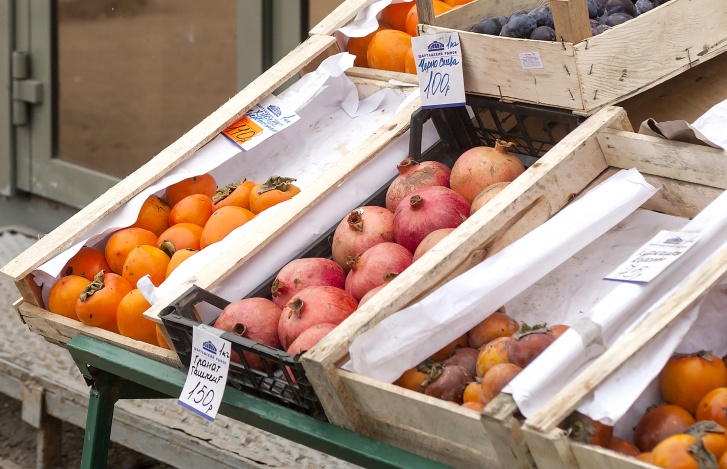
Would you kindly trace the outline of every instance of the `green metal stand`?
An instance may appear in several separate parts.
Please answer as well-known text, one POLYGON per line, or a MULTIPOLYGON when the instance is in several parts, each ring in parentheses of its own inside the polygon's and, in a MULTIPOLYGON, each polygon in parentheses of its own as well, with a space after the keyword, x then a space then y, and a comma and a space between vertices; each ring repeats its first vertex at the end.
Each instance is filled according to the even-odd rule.
MULTIPOLYGON (((68 350, 91 387, 81 469, 94 469, 106 467, 114 407, 117 399, 178 398, 186 378, 186 374, 172 367, 87 336, 77 335, 68 344, 68 350)), ((236 390, 228 386, 225 391, 219 413, 336 457, 364 467, 379 468, 445 468, 441 464, 321 421, 295 411, 236 390)))

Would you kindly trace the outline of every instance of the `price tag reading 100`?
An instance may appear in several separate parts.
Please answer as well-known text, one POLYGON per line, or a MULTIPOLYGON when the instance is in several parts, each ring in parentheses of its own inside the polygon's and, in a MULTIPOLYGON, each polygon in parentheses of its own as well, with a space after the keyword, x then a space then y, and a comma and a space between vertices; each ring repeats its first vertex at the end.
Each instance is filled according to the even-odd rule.
POLYGON ((213 421, 220 406, 226 383, 230 358, 230 343, 216 335, 223 332, 210 328, 204 324, 193 329, 192 355, 186 381, 178 401, 182 406, 207 419, 213 421))

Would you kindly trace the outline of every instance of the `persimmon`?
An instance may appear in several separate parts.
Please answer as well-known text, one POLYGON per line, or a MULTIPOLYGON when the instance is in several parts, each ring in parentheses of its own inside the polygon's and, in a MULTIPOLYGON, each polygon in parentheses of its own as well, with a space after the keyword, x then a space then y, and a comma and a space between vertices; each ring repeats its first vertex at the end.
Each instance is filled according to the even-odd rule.
POLYGON ((105 256, 108 263, 114 273, 121 275, 123 271, 123 266, 129 252, 134 248, 140 245, 157 245, 157 235, 150 231, 142 228, 134 227, 130 227, 119 230, 112 235, 107 242, 105 249, 105 256))
POLYGON ((91 247, 82 247, 65 265, 61 270, 61 276, 77 275, 84 277, 90 281, 92 281, 95 275, 102 270, 110 271, 111 268, 106 260, 105 255, 101 250, 91 247))
POLYGON ((182 180, 170 186, 165 189, 165 200, 171 208, 184 198, 193 194, 204 194, 211 198, 215 195, 217 189, 217 185, 214 177, 209 174, 204 174, 182 180))
POLYGON ((404 372, 393 384, 420 393, 424 393, 425 385, 424 385, 428 378, 428 374, 419 370, 416 366, 404 372))
POLYGON ((250 195, 250 211, 257 214, 273 206, 290 199, 299 193, 300 189, 291 183, 296 179, 276 176, 273 176, 265 182, 255 185, 252 189, 250 195))
POLYGON ((255 214, 252 212, 243 208, 234 206, 227 206, 216 210, 205 225, 200 238, 200 248, 204 249, 206 247, 220 241, 237 228, 243 225, 254 218, 255 214))
POLYGON ((496 365, 500 364, 509 363, 509 337, 499 337, 486 344, 480 351, 477 358, 476 367, 476 377, 483 377, 487 371, 496 365))
POLYGON ((705 453, 707 452, 703 444, 700 445, 697 439, 693 436, 682 433, 670 436, 658 444, 652 452, 652 463, 657 466, 667 468, 694 469, 698 469, 699 465, 693 452, 708 457, 705 453))
POLYGON ((725 452, 719 459, 718 461, 718 465, 719 469, 727 469, 727 452, 725 452))
POLYGON ((387 28, 383 25, 380 24, 376 30, 366 36, 360 37, 350 37, 346 46, 347 52, 355 56, 354 66, 361 67, 368 67, 367 50, 369 44, 377 32, 387 28))
POLYGON ((406 27, 406 19, 410 9, 416 3, 413 1, 411 2, 404 2, 391 4, 382 10, 380 16, 380 22, 396 30, 405 31, 406 27))
POLYGON ((465 347, 469 347, 467 334, 464 334, 434 354, 430 358, 431 360, 437 362, 441 362, 449 358, 456 353, 459 348, 465 347))
MULTIPOLYGON (((405 30, 409 35, 413 36, 417 36, 417 26, 419 23, 417 9, 416 5, 412 6, 407 15, 405 25, 405 30)), ((433 0, 433 5, 434 15, 437 16, 452 9, 453 7, 444 2, 439 0, 433 0)))
POLYGON ((171 349, 170 348, 161 330, 158 325, 155 325, 156 331, 156 337, 158 346, 162 348, 169 349, 171 349))
POLYGON ((214 204, 211 198, 203 194, 194 194, 184 198, 172 207, 169 217, 169 225, 174 225, 180 223, 192 223, 203 227, 206 222, 214 211, 214 204))
POLYGON ((473 402, 485 405, 490 401, 485 397, 481 384, 475 381, 469 383, 465 389, 463 395, 463 400, 465 403, 469 402, 473 402))
POLYGON ((224 186, 218 189, 213 199, 215 210, 225 206, 229 206, 232 205, 241 207, 250 210, 250 193, 252 189, 257 183, 251 181, 243 180, 243 181, 224 186))
POLYGON ((653 464, 653 453, 651 452, 644 452, 636 456, 637 459, 644 462, 651 464, 653 464))
POLYGON ((659 382, 663 398, 669 403, 681 406, 691 414, 695 415, 697 405, 704 396, 714 389, 727 386, 727 368, 722 360, 705 351, 694 354, 683 355, 678 354, 671 357, 660 373, 659 382))
POLYGON ((168 264, 166 269, 165 278, 169 276, 182 262, 198 252, 200 252, 194 249, 184 248, 186 249, 177 250, 174 252, 168 264))
POLYGON ((80 295, 76 303, 75 311, 78 318, 82 323, 118 333, 118 329, 116 317, 118 305, 123 297, 133 289, 130 283, 119 275, 114 273, 104 273, 103 271, 98 273, 94 279, 80 295))
POLYGON ((453 8, 459 6, 472 2, 474 0, 442 0, 453 8))
POLYGON ((612 436, 611 442, 608 448, 619 453, 630 456, 636 456, 640 454, 639 449, 632 443, 622 438, 616 436, 612 436))
POLYGON ((135 288, 139 279, 149 274, 151 282, 156 286, 159 286, 165 280, 167 267, 170 261, 170 257, 168 253, 157 247, 148 245, 141 245, 133 249, 128 255, 124 265, 122 276, 125 279, 135 288))
POLYGON ((386 29, 377 32, 369 43, 367 50, 367 60, 369 67, 381 70, 385 70, 404 73, 406 69, 405 65, 406 61, 406 54, 412 47, 410 35, 404 32, 392 29, 386 29))
POLYGON ((69 275, 60 278, 55 282, 50 291, 48 301, 48 307, 51 312, 71 319, 78 320, 75 310, 76 302, 83 290, 92 282, 86 278, 78 275, 69 275))
POLYGON ((569 438, 578 442, 591 444, 607 448, 611 446, 613 435, 613 426, 607 425, 595 420, 584 414, 577 411, 574 411, 562 421, 559 427, 569 433, 569 438))
POLYGON ((702 398, 697 407, 695 417, 697 421, 701 421, 712 420, 723 427, 727 428, 727 388, 721 387, 711 391, 702 398))
POLYGON ((144 311, 151 307, 150 303, 147 301, 138 289, 134 289, 125 295, 121 300, 117 309, 117 324, 120 334, 127 337, 154 345, 158 344, 156 332, 156 324, 143 316, 144 311))
POLYGON ((646 452, 651 451, 659 442, 672 435, 682 433, 696 422, 694 417, 681 407, 675 405, 667 404, 648 409, 634 429, 633 440, 635 444, 641 451, 646 452))
POLYGON ((169 205, 156 195, 151 195, 146 199, 141 208, 136 221, 132 226, 146 229, 154 233, 158 236, 169 227, 169 215, 171 208, 169 205))
POLYGON ((485 406, 482 403, 478 402, 473 402, 469 401, 471 402, 465 402, 460 406, 477 412, 480 413, 483 411, 485 406))
POLYGON ((484 399, 489 402, 495 398, 501 391, 522 369, 518 366, 511 363, 502 363, 494 366, 487 371, 483 377, 481 385, 484 399))
POLYGON ((570 328, 569 326, 561 324, 556 324, 558 325, 554 325, 547 327, 550 331, 552 336, 556 339, 558 338, 570 328))
POLYGON ((413 48, 410 48, 405 55, 405 61, 404 65, 405 67, 405 73, 407 73, 416 75, 417 73, 416 64, 413 51, 413 48))
POLYGON ((155 243, 148 243, 151 245, 159 245, 166 241, 170 242, 174 246, 175 252, 184 249, 189 249, 200 250, 200 241, 203 230, 203 227, 192 223, 179 223, 172 226, 163 232, 155 243))
POLYGON ((490 315, 471 329, 468 334, 470 346, 474 348, 479 348, 491 341, 499 337, 509 337, 518 332, 520 325, 516 320, 506 314, 498 311, 490 315))

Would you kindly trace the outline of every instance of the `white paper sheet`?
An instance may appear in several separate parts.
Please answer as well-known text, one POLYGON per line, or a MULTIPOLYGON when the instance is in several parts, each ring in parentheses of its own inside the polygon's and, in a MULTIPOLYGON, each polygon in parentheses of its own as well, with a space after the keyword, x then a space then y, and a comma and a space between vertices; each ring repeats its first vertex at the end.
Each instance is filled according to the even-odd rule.
POLYGON ((387 318, 355 339, 350 348, 351 362, 350 367, 359 374, 386 382, 393 382, 404 371, 419 363, 470 329, 498 308, 512 299, 634 211, 656 191, 635 169, 619 172, 561 211, 545 223, 497 254, 449 282, 419 302, 387 318))
POLYGON ((339 29, 334 34, 339 45, 340 50, 345 50, 349 37, 363 37, 373 32, 378 28, 379 24, 378 16, 382 10, 391 4, 402 3, 410 3, 414 6, 414 0, 380 0, 373 3, 359 12, 353 21, 339 29))
POLYGON ((727 99, 717 104, 694 122, 692 126, 696 128, 706 137, 712 142, 727 150, 727 99))

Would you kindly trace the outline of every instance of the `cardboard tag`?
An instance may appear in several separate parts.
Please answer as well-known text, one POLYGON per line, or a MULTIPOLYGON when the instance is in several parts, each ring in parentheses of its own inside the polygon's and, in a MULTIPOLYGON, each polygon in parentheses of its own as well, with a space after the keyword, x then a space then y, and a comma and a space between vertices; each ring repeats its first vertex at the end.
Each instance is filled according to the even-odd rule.
POLYGON ((229 367, 231 346, 229 342, 218 337, 224 332, 202 324, 193 329, 192 355, 187 378, 178 401, 180 405, 188 409, 210 421, 214 421, 224 393, 229 367))
POLYGON ((282 101, 273 95, 269 96, 246 112, 244 116, 222 132, 225 136, 246 151, 256 146, 265 140, 296 122, 300 117, 282 101))
POLYGON ((460 106, 465 105, 465 94, 462 63, 462 57, 458 32, 449 32, 440 34, 412 37, 413 52, 419 83, 422 106, 425 109, 460 106))
POLYGON ((610 274, 604 279, 642 283, 648 283, 662 272, 697 242, 701 234, 697 232, 675 231, 662 231, 645 244, 610 274))

